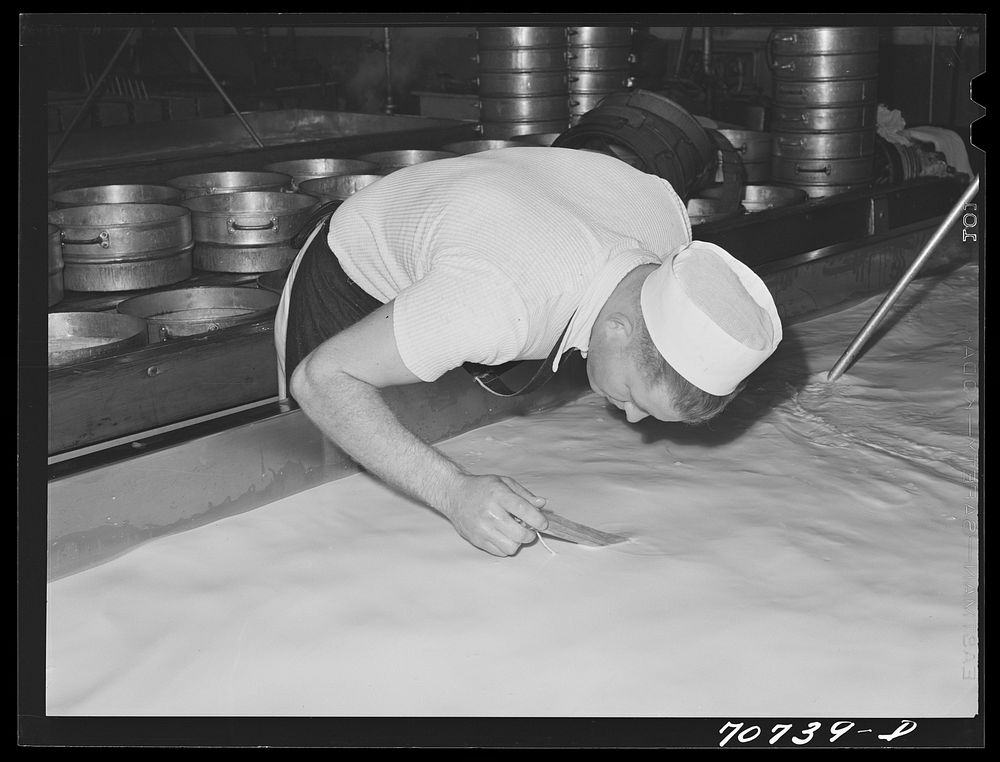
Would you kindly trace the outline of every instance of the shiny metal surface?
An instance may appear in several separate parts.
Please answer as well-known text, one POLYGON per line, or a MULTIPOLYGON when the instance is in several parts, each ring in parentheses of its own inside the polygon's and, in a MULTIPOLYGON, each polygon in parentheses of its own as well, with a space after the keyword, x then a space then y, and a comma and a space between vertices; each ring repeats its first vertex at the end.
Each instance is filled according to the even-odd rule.
POLYGON ((185 200, 184 204, 190 211, 195 244, 217 244, 233 246, 258 246, 286 242, 296 235, 317 203, 316 197, 296 192, 247 191, 195 197, 185 200))
POLYGON ((785 106, 819 107, 870 104, 876 102, 877 90, 877 77, 867 79, 819 81, 799 80, 775 82, 773 86, 774 99, 776 103, 785 106))
POLYGON ((57 312, 48 315, 48 363, 51 368, 74 364, 129 351, 147 345, 147 330, 145 321, 135 316, 98 312, 57 312))
POLYGON ((480 97, 480 115, 482 121, 548 121, 567 117, 569 110, 568 98, 565 93, 559 95, 530 97, 480 97))
POLYGON ((480 126, 480 132, 485 139, 513 139, 519 135, 534 134, 559 134, 569 127, 569 117, 551 120, 516 122, 483 122, 480 126))
POLYGON ((379 173, 367 173, 365 174, 348 174, 310 179, 302 182, 299 187, 299 192, 313 196, 323 202, 345 199, 359 190, 383 178, 386 175, 379 173))
POLYGON ((626 68, 616 70, 603 70, 599 71, 573 70, 568 73, 568 89, 571 94, 578 93, 608 93, 627 89, 633 86, 634 77, 630 76, 626 68))
POLYGON ((559 136, 561 132, 548 132, 546 133, 540 132, 538 133, 531 133, 515 135, 510 138, 510 141, 519 145, 550 146, 559 136))
POLYGON ((877 105, 870 105, 835 107, 822 107, 816 108, 775 106, 772 111, 772 122, 775 132, 840 132, 857 130, 865 128, 873 129, 876 125, 877 113, 877 105))
POLYGON ((299 250, 288 241, 280 241, 275 243, 249 246, 205 243, 198 243, 194 248, 192 257, 193 265, 198 271, 220 273, 263 273, 284 269, 292 263, 299 250))
POLYGON ((568 77, 565 70, 526 72, 522 71, 506 72, 483 72, 476 78, 479 96, 490 97, 519 96, 539 96, 565 94, 568 88, 568 77))
POLYGON ((809 197, 807 193, 799 188, 770 185, 745 185, 742 204, 748 213, 753 213, 775 208, 790 206, 807 202, 809 197))
POLYGON ((879 47, 879 27, 854 27, 779 27, 770 34, 769 44, 772 51, 779 55, 846 54, 877 51, 879 47))
POLYGON ((150 343, 173 338, 196 335, 262 319, 273 313, 279 301, 278 295, 263 289, 244 287, 193 287, 137 296, 120 302, 117 313, 143 319, 147 327, 150 343))
POLYGON ((383 170, 392 171, 424 162, 449 158, 453 158, 459 155, 453 152, 440 150, 406 149, 402 150, 382 151, 363 154, 357 158, 375 163, 383 170))
POLYGON ((794 184, 821 185, 847 185, 871 181, 874 167, 873 156, 845 159, 801 159, 778 157, 772 158, 772 176, 776 182, 790 182, 794 184))
POLYGON ((167 183, 182 190, 186 199, 209 195, 249 191, 279 191, 290 189, 292 182, 291 175, 269 171, 226 171, 191 174, 172 178, 167 183))
MULTIPOLYGON (((264 165, 265 171, 283 174, 291 177, 291 189, 297 189, 304 181, 317 178, 340 175, 370 173, 377 169, 377 165, 373 163, 354 158, 312 158, 276 162, 264 165)), ((280 188, 264 188, 260 190, 277 190, 280 188)))
POLYGON ((774 136, 773 145, 773 153, 775 157, 809 159, 819 158, 832 159, 844 159, 868 157, 874 154, 875 134, 873 128, 833 133, 811 133, 779 134, 774 136))
POLYGON ((480 76, 485 72, 513 72, 517 71, 534 72, 550 70, 565 71, 567 63, 567 53, 565 47, 553 47, 534 49, 525 48, 499 49, 480 49, 474 58, 478 65, 480 76))
POLYGON ((497 140, 482 139, 484 140, 462 141, 446 144, 441 149, 449 151, 459 154, 468 154, 486 151, 519 146, 520 144, 511 140, 495 139, 497 140))
POLYGON ((627 69, 630 65, 636 62, 637 58, 630 44, 618 46, 596 47, 569 47, 566 58, 568 69, 572 72, 582 70, 593 70, 598 71, 627 69))
POLYGON ((518 49, 533 48, 560 48, 566 45, 566 27, 560 26, 505 26, 493 27, 477 27, 475 34, 478 46, 482 50, 492 49, 503 50, 514 48, 518 49))
POLYGON ((570 47, 578 47, 591 46, 595 47, 612 46, 631 46, 633 39, 634 27, 627 26, 572 26, 566 28, 566 38, 570 47))
POLYGON ((795 183, 795 187, 806 192, 810 199, 822 199, 855 191, 865 190, 871 188, 871 182, 862 182, 847 184, 811 184, 802 182, 800 183, 795 183))
POLYGON ((62 208, 103 204, 126 203, 144 203, 175 204, 183 198, 183 192, 178 188, 167 185, 149 184, 120 184, 116 185, 93 186, 64 190, 49 196, 54 208, 62 208))
POLYGON ((771 65, 774 78, 778 80, 854 80, 878 77, 879 65, 878 52, 837 55, 809 55, 795 56, 775 55, 771 65))
POLYGON ((718 132, 727 138, 735 150, 739 152, 744 164, 765 161, 770 161, 772 149, 772 133, 760 131, 729 129, 718 129, 718 132))

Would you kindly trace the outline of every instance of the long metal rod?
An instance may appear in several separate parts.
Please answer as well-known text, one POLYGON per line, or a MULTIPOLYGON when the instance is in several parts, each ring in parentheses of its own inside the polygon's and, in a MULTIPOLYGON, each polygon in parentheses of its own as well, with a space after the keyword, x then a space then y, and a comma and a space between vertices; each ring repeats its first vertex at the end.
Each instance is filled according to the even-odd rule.
POLYGON ((206 66, 183 35, 179 28, 173 27, 174 31, 197 64, 208 78, 257 145, 259 148, 265 148, 264 144, 253 129, 233 103, 220 84, 214 77, 206 66))
POLYGON ((391 115, 395 113, 395 106, 392 95, 392 77, 391 54, 391 36, 390 29, 387 25, 384 29, 384 45, 385 61, 386 83, 386 101, 384 109, 386 114, 391 115))
POLYGON ((48 167, 51 167, 57 156, 79 122, 87 113, 93 101, 100 91, 111 70, 135 32, 136 28, 131 28, 126 35, 89 92, 85 100, 58 142, 49 158, 48 167))
POLYGON ((913 262, 872 315, 828 374, 827 380, 832 383, 839 378, 884 319, 905 288, 916 275, 931 253, 958 218, 964 213, 966 206, 979 190, 980 182, 977 174, 963 194, 924 246, 913 262))

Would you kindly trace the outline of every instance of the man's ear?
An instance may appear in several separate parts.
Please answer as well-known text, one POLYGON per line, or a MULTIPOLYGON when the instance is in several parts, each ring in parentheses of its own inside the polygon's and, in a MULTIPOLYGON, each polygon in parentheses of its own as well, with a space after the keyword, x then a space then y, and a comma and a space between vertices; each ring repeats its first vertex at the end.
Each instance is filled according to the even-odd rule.
POLYGON ((615 342, 626 344, 630 341, 636 328, 636 323, 630 316, 623 312, 619 311, 615 311, 606 316, 602 322, 602 329, 608 339, 615 342))

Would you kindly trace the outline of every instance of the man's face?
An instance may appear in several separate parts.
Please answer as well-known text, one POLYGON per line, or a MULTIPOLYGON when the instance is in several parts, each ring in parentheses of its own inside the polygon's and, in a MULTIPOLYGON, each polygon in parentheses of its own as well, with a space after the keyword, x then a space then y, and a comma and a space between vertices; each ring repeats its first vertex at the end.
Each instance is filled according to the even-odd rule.
POLYGON ((607 399, 609 403, 623 411, 629 423, 636 423, 650 416, 664 422, 674 422, 683 420, 682 416, 671 406, 669 390, 664 384, 652 385, 646 378, 634 356, 635 349, 605 344, 590 347, 586 364, 589 383, 593 391, 607 399))

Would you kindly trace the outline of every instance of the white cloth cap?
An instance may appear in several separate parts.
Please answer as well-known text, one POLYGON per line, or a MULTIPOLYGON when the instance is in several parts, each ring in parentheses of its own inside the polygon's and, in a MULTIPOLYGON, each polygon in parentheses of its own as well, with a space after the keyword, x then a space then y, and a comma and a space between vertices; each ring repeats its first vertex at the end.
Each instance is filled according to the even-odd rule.
POLYGON ((773 353, 782 337, 782 329, 773 298, 763 281, 747 266, 715 244, 694 240, 670 256, 644 280, 641 290, 641 309, 651 339, 666 361, 684 378, 703 391, 720 397, 729 394, 773 353))

